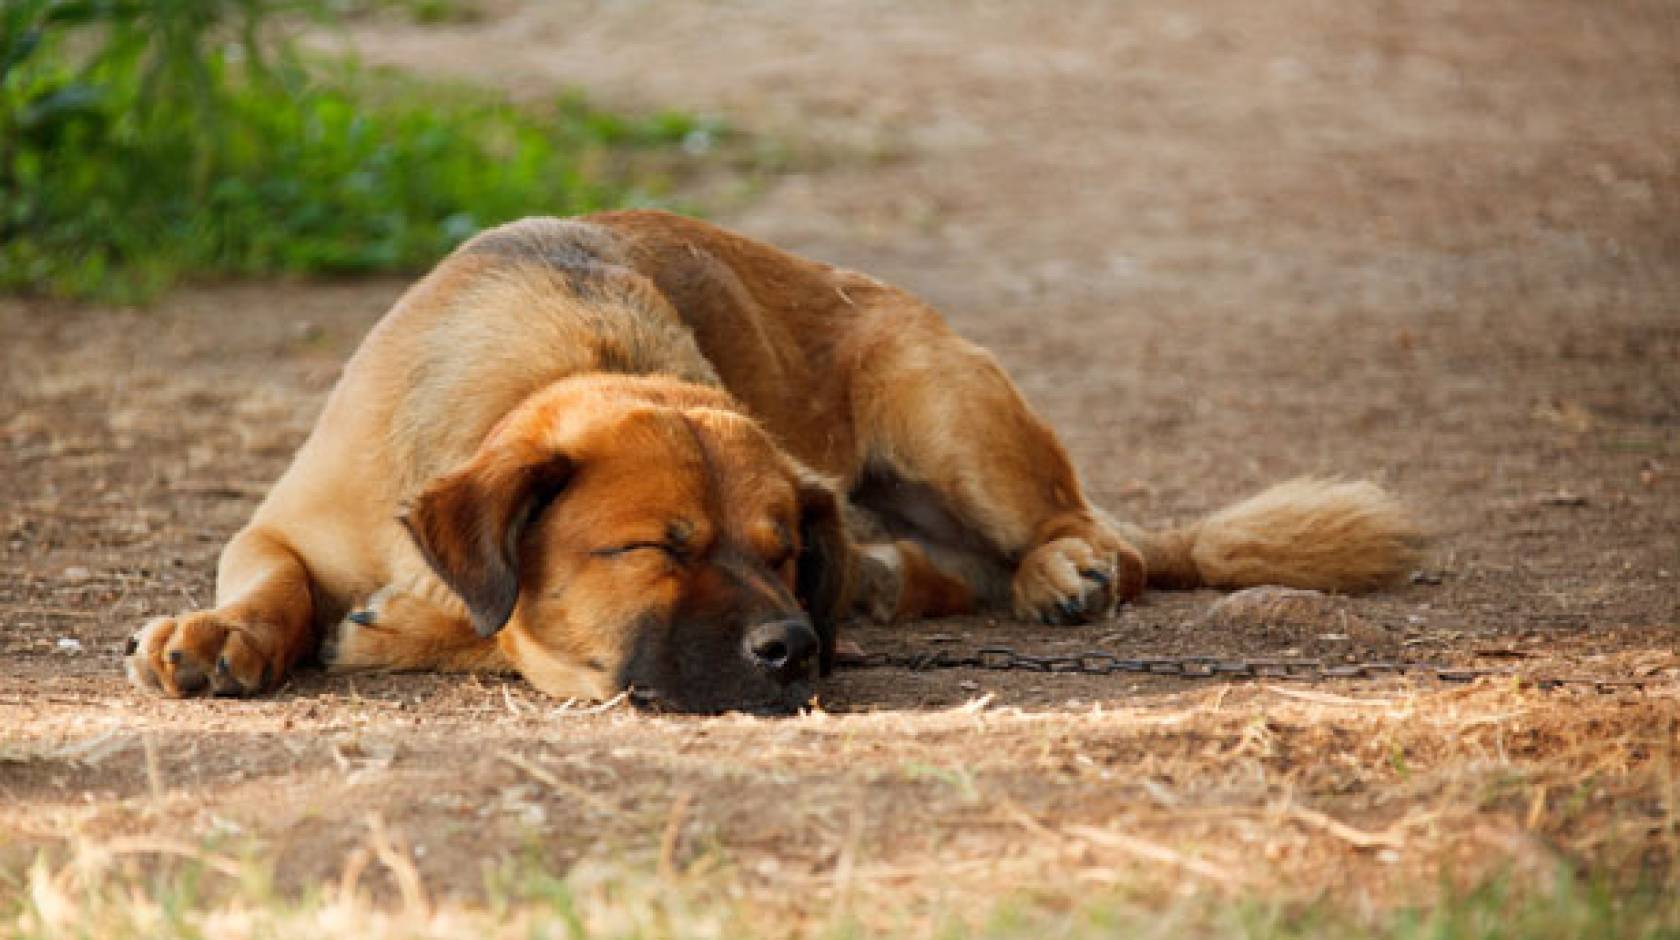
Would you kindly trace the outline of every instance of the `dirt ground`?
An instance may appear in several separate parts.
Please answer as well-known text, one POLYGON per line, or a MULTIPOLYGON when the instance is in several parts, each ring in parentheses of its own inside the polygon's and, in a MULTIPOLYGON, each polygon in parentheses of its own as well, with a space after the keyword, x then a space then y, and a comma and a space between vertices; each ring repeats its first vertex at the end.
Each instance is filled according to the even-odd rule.
POLYGON ((434 898, 482 898, 484 867, 526 852, 559 865, 615 859, 673 878, 721 878, 784 930, 845 908, 870 926, 915 931, 932 912, 1021 892, 1066 905, 1095 889, 1253 891, 1373 910, 1488 871, 1549 872, 1556 861, 1672 879, 1680 840, 1674 771, 1680 723, 1680 13, 1661 0, 1145 2, 489 3, 484 19, 441 27, 377 20, 345 35, 372 61, 499 85, 531 98, 574 84, 615 107, 697 109, 803 156, 747 182, 723 172, 693 190, 720 220, 803 253, 872 272, 925 295, 966 335, 994 349, 1071 448, 1097 502, 1143 523, 1187 519, 1298 473, 1374 477, 1404 495, 1436 534, 1429 562, 1411 585, 1331 604, 1321 623, 1206 622, 1215 593, 1154 594, 1109 622, 1067 629, 980 618, 856 632, 869 651, 968 650, 998 640, 1035 652, 1395 657, 1649 681, 1644 691, 1537 690, 1499 679, 1463 687, 1399 680, 1308 684, 876 669, 841 673, 820 688, 825 712, 793 719, 655 717, 548 701, 516 681, 426 676, 343 679, 306 672, 265 700, 160 702, 132 691, 120 677, 121 640, 144 618, 208 602, 216 554, 289 459, 348 352, 404 285, 395 279, 193 286, 142 312, 0 297, 0 571, 0 868, 17 872, 38 847, 124 839, 146 858, 161 845, 256 844, 291 886, 336 878, 379 819, 402 838, 434 898))

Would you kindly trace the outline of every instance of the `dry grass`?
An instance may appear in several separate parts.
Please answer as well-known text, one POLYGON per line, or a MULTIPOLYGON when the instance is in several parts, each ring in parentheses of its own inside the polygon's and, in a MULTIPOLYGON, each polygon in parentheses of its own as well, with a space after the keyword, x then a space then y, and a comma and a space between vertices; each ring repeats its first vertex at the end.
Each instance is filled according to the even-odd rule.
MULTIPOLYGON (((131 798, 103 806, 66 802, 0 811, 0 823, 43 850, 8 891, 17 936, 62 936, 73 925, 99 924, 88 936, 532 936, 613 936, 1038 935, 1019 924, 1084 936, 1103 923, 1169 920, 1191 934, 1293 935, 1324 922, 1387 936, 1420 909, 1440 917, 1557 903, 1589 918, 1595 890, 1673 925, 1674 906, 1642 901, 1641 890, 1680 888, 1675 758, 1680 741, 1680 690, 1665 682, 1643 693, 1540 692, 1508 682, 1442 690, 1413 686, 1202 686, 1136 706, 1048 711, 993 707, 986 697, 943 712, 814 713, 781 722, 740 716, 703 720, 556 706, 516 686, 481 687, 456 709, 431 709, 440 734, 477 737, 454 761, 502 764, 509 778, 466 798, 498 806, 483 825, 499 844, 461 873, 467 854, 450 846, 452 872, 431 866, 413 840, 441 838, 434 823, 361 809, 369 792, 426 797, 451 770, 412 741, 396 754, 379 743, 408 720, 401 709, 350 708, 355 733, 298 758, 295 774, 320 766, 333 803, 334 848, 313 853, 325 874, 299 878, 293 850, 262 837, 174 837, 202 796, 171 780, 180 757, 168 745, 168 712, 129 716, 128 729, 49 744, 46 735, 9 744, 3 759, 13 781, 66 765, 96 777, 142 763, 131 798), (578 771, 580 756, 590 768, 666 768, 664 783, 616 789, 578 771)), ((227 832, 259 831, 271 808, 221 795, 227 832)))
POLYGON ((28 873, 27 894, 6 909, 0 937, 15 938, 286 938, 353 937, 360 938, 691 937, 846 937, 882 935, 1021 938, 1135 936, 1283 938, 1290 937, 1468 937, 1513 936, 1541 938, 1671 937, 1680 933, 1680 900, 1655 888, 1616 893, 1602 881, 1558 871, 1550 883, 1524 888, 1502 878, 1489 878, 1467 890, 1449 890, 1430 907, 1359 913, 1334 903, 1280 904, 1274 897, 1185 890, 1168 899, 1142 899, 1124 888, 1015 887, 978 906, 947 905, 912 917, 866 918, 837 907, 827 918, 796 918, 736 890, 726 872, 673 877, 624 866, 586 864, 559 878, 535 866, 504 866, 489 877, 490 896, 483 904, 429 903, 402 845, 390 843, 375 824, 365 847, 346 861, 345 878, 298 899, 279 897, 261 863, 171 844, 138 840, 81 848, 56 868, 42 857, 28 873), (369 857, 416 891, 384 904, 360 888, 357 879, 369 857), (159 867, 158 856, 189 860, 159 867), (138 860, 153 856, 145 875, 138 860))

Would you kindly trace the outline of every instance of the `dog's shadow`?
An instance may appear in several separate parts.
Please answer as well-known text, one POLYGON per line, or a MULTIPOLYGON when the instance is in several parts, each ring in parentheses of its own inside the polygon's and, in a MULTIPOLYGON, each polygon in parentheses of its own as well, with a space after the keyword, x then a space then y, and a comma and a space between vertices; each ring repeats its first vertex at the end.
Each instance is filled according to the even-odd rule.
MULTIPOLYGON (((1111 622, 1069 627, 1033 626, 980 617, 960 617, 905 626, 852 626, 844 635, 863 649, 863 661, 839 663, 830 675, 815 682, 812 708, 835 714, 890 711, 923 712, 973 706, 1061 709, 1086 707, 1099 702, 1128 703, 1189 688, 1182 679, 1134 674, 1095 675, 961 667, 913 667, 904 661, 932 656, 971 657, 981 648, 1001 645, 1032 653, 1074 654, 1111 645, 1118 624, 1111 622)), ((449 674, 431 672, 329 673, 315 663, 302 664, 273 695, 280 700, 339 703, 371 710, 434 717, 488 715, 510 718, 554 717, 601 714, 612 711, 657 715, 673 715, 630 693, 606 702, 558 699, 539 691, 517 675, 449 674)))

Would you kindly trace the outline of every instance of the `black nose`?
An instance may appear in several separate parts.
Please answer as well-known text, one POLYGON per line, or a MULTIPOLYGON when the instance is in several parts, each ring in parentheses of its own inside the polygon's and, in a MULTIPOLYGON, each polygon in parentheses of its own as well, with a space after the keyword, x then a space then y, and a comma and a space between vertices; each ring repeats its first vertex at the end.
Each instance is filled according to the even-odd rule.
POLYGON ((757 667, 780 681, 786 682, 808 676, 809 664, 819 645, 817 634, 807 619, 797 618, 761 624, 750 629, 745 636, 744 644, 747 656, 757 667))

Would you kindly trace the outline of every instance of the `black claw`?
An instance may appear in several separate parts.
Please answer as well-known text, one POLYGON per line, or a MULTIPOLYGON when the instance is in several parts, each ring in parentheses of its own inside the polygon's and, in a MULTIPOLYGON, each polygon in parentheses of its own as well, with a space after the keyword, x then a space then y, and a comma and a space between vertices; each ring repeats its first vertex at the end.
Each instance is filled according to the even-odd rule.
POLYGON ((1053 607, 1044 610, 1040 615, 1040 621, 1048 625, 1063 626, 1082 622, 1082 609, 1077 601, 1062 600, 1055 603, 1053 607))
POLYGON ((225 655, 218 658, 214 670, 214 676, 212 682, 212 694, 218 697, 238 696, 241 692, 241 683, 233 676, 229 659, 225 655))
POLYGON ((134 655, 137 651, 139 642, 137 636, 131 636, 126 639, 124 654, 125 657, 134 655))
POLYGON ((1086 569, 1080 571, 1081 576, 1104 586, 1112 583, 1113 577, 1110 573, 1097 569, 1086 569))
POLYGON ((368 626, 373 625, 376 621, 376 615, 374 611, 370 609, 365 609, 352 612, 346 617, 351 622, 363 626, 368 626))
POLYGON ((193 670, 189 671, 177 672, 174 678, 176 687, 184 694, 189 695, 196 694, 210 684, 201 671, 193 670))

